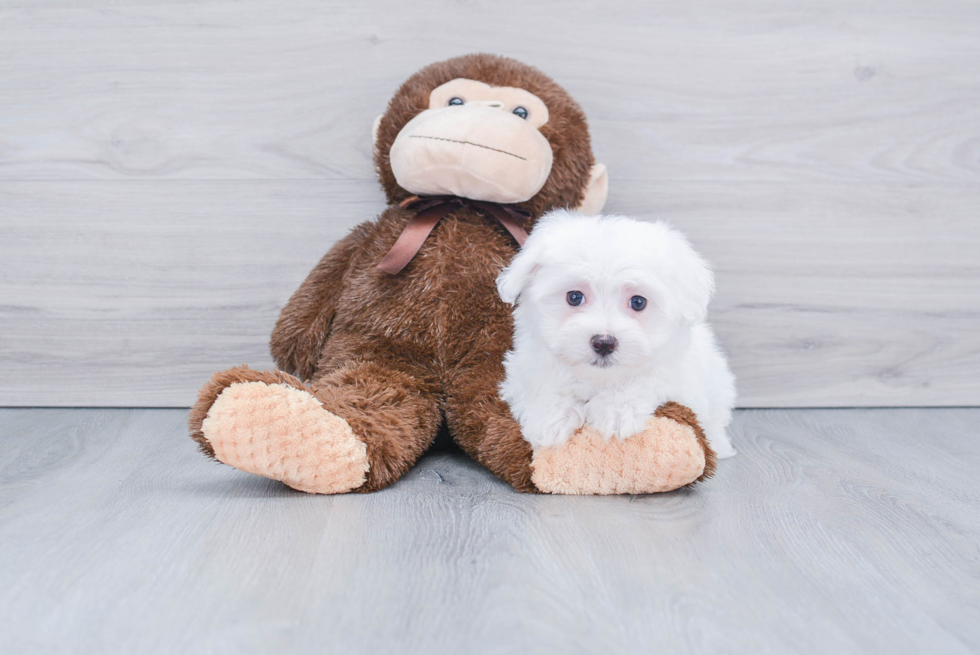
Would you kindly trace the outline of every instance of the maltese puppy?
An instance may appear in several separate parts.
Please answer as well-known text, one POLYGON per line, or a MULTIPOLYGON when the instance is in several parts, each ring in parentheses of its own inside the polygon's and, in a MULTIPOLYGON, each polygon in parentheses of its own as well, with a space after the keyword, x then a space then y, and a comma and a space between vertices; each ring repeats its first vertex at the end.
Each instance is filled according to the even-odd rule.
POLYGON ((726 434, 735 398, 734 378, 705 318, 713 287, 713 274, 682 234, 663 223, 648 223, 615 216, 582 216, 562 210, 545 215, 535 226, 524 247, 496 280, 501 299, 515 306, 514 346, 504 359, 506 375, 499 392, 522 427, 524 438, 537 449, 561 444, 586 424, 608 438, 624 439, 642 430, 657 407, 673 400, 694 410, 718 458, 736 454, 726 434))

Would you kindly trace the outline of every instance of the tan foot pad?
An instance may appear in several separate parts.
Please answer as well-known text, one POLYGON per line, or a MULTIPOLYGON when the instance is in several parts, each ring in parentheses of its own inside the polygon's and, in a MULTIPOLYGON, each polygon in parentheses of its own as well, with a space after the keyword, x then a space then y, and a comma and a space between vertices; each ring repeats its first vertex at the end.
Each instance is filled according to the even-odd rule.
POLYGON ((365 444, 356 437, 346 421, 324 409, 319 401, 308 392, 283 384, 270 384, 254 381, 233 384, 222 391, 210 409, 202 427, 203 434, 213 448, 217 459, 240 470, 278 480, 295 489, 311 493, 331 494, 350 491, 364 484, 369 467, 365 444))
POLYGON ((625 440, 613 439, 605 441, 602 436, 587 426, 576 433, 564 445, 535 450, 532 459, 532 481, 542 492, 560 494, 592 494, 599 495, 648 493, 670 491, 692 483, 700 477, 705 467, 705 456, 692 428, 667 418, 655 417, 649 420, 645 430, 625 440))

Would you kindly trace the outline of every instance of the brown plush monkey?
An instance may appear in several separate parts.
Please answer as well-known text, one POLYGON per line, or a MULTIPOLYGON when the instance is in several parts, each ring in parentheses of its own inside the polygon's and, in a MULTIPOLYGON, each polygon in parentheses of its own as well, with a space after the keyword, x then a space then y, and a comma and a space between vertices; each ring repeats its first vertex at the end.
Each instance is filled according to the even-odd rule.
POLYGON ((286 305, 272 335, 271 351, 281 371, 259 372, 243 366, 216 374, 202 390, 190 416, 190 431, 204 453, 241 470, 282 481, 295 489, 318 494, 378 490, 401 478, 433 441, 442 421, 464 451, 519 490, 561 493, 637 493, 673 489, 711 475, 715 460, 691 411, 672 402, 659 409, 644 433, 606 443, 586 427, 563 446, 533 452, 497 391, 503 376, 502 357, 511 345, 511 310, 497 297, 495 279, 537 217, 552 208, 569 207, 596 214, 605 202, 607 183, 605 168, 594 163, 585 116, 572 98, 543 73, 513 60, 489 55, 471 55, 433 64, 416 73, 399 89, 375 127, 375 163, 390 206, 376 220, 359 225, 321 260, 286 305))

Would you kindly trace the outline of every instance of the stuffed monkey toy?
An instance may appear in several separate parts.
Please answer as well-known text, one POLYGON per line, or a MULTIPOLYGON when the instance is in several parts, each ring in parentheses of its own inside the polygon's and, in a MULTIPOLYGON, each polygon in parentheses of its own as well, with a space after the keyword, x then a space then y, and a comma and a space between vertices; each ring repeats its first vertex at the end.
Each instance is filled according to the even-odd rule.
POLYGON ((190 413, 190 433, 206 455, 241 470, 280 481, 297 490, 313 493, 367 492, 381 489, 402 477, 432 443, 442 422, 462 450, 521 492, 580 493, 642 493, 674 489, 712 475, 715 459, 691 410, 671 402, 658 409, 644 431, 627 439, 606 441, 586 427, 561 446, 533 451, 497 390, 504 375, 502 360, 512 341, 512 310, 497 296, 495 278, 510 261, 538 216, 557 207, 598 214, 606 200, 606 167, 594 162, 585 116, 576 102, 558 85, 536 69, 504 57, 470 55, 430 65, 406 80, 374 125, 375 163, 389 206, 376 220, 360 224, 325 255, 285 306, 271 337, 271 350, 279 371, 256 371, 242 365, 213 375, 190 413))

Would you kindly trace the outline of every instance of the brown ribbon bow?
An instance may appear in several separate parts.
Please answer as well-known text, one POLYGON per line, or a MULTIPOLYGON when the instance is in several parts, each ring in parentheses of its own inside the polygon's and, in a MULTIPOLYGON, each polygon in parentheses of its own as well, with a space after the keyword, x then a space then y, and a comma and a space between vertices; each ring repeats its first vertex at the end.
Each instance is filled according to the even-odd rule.
POLYGON ((522 225, 530 216, 530 212, 512 206, 451 196, 411 196, 400 203, 400 207, 407 208, 418 206, 418 213, 407 224, 390 250, 378 265, 379 269, 393 275, 403 270, 419 251, 428 236, 443 217, 455 208, 469 206, 494 218, 512 235, 519 245, 523 245, 528 235, 522 225))

